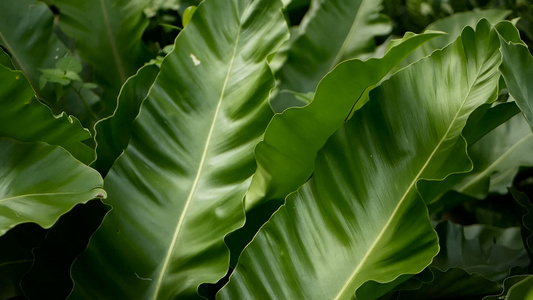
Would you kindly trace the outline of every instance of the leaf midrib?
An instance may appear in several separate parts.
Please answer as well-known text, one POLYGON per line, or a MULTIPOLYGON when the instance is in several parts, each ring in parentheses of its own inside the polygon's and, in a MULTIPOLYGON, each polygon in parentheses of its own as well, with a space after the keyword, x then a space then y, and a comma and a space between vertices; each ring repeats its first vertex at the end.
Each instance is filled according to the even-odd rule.
POLYGON ((406 198, 418 181, 428 165, 448 135, 451 129, 455 123, 467 100, 468 99, 473 88, 476 84, 485 63, 485 60, 480 66, 480 67, 477 71, 476 78, 470 86, 466 95, 451 122, 447 130, 426 161, 412 181, 400 199, 387 222, 365 254, 365 255, 339 292, 334 299, 339 300, 346 293, 349 286, 364 264, 373 250, 379 243, 383 235, 391 224, 392 222, 406 198))
MULTIPOLYGON (((360 22, 361 16, 362 7, 366 0, 361 0, 358 10, 355 16, 354 22, 353 22, 351 27, 340 48, 337 53, 328 71, 333 69, 340 61, 340 60, 346 49, 349 41, 353 35, 353 34, 360 22)), ((377 0, 372 0, 375 1, 377 0)))
POLYGON ((107 8, 105 3, 104 0, 100 0, 100 2, 104 19, 104 23, 106 28, 107 36, 109 40, 111 46, 114 59, 119 72, 121 83, 125 82, 127 78, 126 79, 124 68, 118 52, 118 50, 110 24, 109 17, 107 12, 107 8))
MULTIPOLYGON (((11 200, 18 199, 26 197, 34 197, 51 196, 55 196, 70 195, 74 195, 79 194, 84 192, 57 192, 55 193, 42 193, 26 194, 10 197, 0 199, 0 202, 8 201, 11 200)), ((101 188, 93 188, 95 189, 90 189, 93 190, 97 190, 101 188)))
POLYGON ((159 274, 152 298, 152 299, 156 300, 161 288, 164 275, 168 267, 173 250, 175 247, 183 226, 184 220, 197 189, 198 185, 205 163, 212 136, 225 94, 229 78, 234 64, 242 28, 240 24, 235 41, 235 44, 227 73, 223 85, 211 125, 202 154, 195 179, 193 183, 181 215, 175 229, 171 243, 167 251, 163 265, 163 266, 159 274))

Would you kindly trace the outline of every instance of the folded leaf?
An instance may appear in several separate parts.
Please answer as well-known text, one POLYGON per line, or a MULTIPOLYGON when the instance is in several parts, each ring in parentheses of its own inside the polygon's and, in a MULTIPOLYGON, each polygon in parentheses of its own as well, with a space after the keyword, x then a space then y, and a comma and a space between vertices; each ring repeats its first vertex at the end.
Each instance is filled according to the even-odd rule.
POLYGON ((311 5, 310 14, 302 22, 304 31, 292 45, 289 51, 287 60, 277 76, 280 81, 279 88, 280 92, 272 101, 272 106, 276 112, 280 112, 289 107, 306 105, 289 93, 283 93, 284 89, 300 93, 314 92, 321 78, 331 70, 339 63, 346 59, 357 58, 366 53, 372 52, 375 46, 374 37, 387 34, 391 28, 390 21, 379 13, 381 6, 381 0, 314 0, 311 5), (335 24, 336 29, 332 30, 331 24, 335 24))
POLYGON ((148 23, 147 17, 142 12, 150 0, 101 0, 87 1, 53 0, 53 4, 59 8, 59 23, 61 30, 76 41, 76 50, 83 60, 92 65, 94 70, 95 82, 101 85, 104 90, 102 98, 104 109, 103 115, 110 115, 116 107, 116 99, 122 85, 128 77, 136 73, 137 69, 150 59, 150 55, 141 40, 142 34, 148 23))
POLYGON ((0 236, 15 225, 27 222, 34 222, 45 228, 52 226, 59 217, 79 203, 84 203, 95 198, 105 198, 105 193, 102 189, 102 179, 96 171, 84 165, 75 159, 66 151, 60 147, 48 145, 44 143, 22 143, 0 137, 0 236))
POLYGON ((85 163, 90 163, 94 157, 94 151, 81 142, 91 137, 89 131, 84 128, 76 118, 68 116, 64 113, 58 116, 54 116, 48 107, 38 101, 35 97, 35 93, 28 81, 22 72, 18 71, 13 71, 0 66, 0 117, 0 137, 5 137, 25 142, 34 142, 41 141, 49 144, 61 146, 67 150, 74 156, 81 161, 85 163))
MULTIPOLYGON (((371 92, 369 102, 354 114, 353 118, 331 137, 318 155, 313 178, 296 192, 287 197, 287 201, 262 228, 243 253, 229 283, 219 294, 220 299, 252 299, 256 298, 293 299, 372 299, 380 295, 367 289, 360 293, 357 289, 370 280, 381 283, 404 280, 406 274, 415 274, 427 267, 438 251, 437 237, 430 223, 426 208, 417 191, 416 184, 421 179, 439 180, 454 172, 468 171, 471 167, 461 133, 469 115, 497 89, 499 74, 497 68, 501 60, 498 37, 486 20, 478 24, 476 32, 469 28, 465 29, 460 39, 449 47, 400 71, 371 92), (448 163, 447 157, 454 157, 455 163, 448 163)), ((351 83, 348 77, 341 82, 351 83)))
POLYGON ((255 167, 253 149, 261 138, 272 115, 268 102, 268 95, 275 82, 265 59, 287 38, 288 33, 279 2, 268 0, 253 1, 233 0, 229 1, 207 1, 198 6, 193 18, 176 40, 175 48, 161 64, 161 70, 141 108, 133 127, 129 145, 113 166, 105 180, 105 188, 109 195, 108 202, 113 208, 91 240, 89 247, 72 266, 75 285, 71 298, 106 298, 127 299, 136 298, 165 299, 178 298, 189 299, 198 298, 197 287, 203 282, 215 282, 227 272, 230 254, 224 243, 224 236, 242 225, 244 215, 242 201, 255 167))

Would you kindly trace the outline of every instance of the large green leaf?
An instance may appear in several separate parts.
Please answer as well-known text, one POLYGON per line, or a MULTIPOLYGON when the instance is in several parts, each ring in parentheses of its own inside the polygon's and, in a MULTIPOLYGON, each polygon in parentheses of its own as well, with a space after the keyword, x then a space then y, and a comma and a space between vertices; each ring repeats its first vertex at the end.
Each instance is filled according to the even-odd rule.
POLYGON ((0 120, 0 137, 6 137, 25 142, 41 141, 54 145, 62 146, 78 159, 86 163, 92 162, 95 153, 89 147, 81 142, 91 137, 89 130, 84 129, 76 118, 68 116, 64 113, 58 116, 53 116, 49 108, 38 101, 35 97, 35 93, 28 81, 22 72, 18 71, 13 71, 0 66, 0 120))
MULTIPOLYGON (((486 101, 497 87, 499 75, 497 68, 501 60, 498 37, 487 21, 478 23, 476 33, 470 28, 465 29, 460 39, 442 51, 438 51, 394 75, 371 92, 369 102, 328 141, 317 157, 314 174, 310 181, 288 197, 286 202, 262 228, 243 253, 229 283, 218 295, 223 299, 252 299, 257 298, 290 299, 351 299, 355 295, 361 299, 372 299, 382 294, 383 290, 374 291, 365 288, 365 294, 356 291, 369 280, 382 283, 401 282, 410 274, 415 274, 427 267, 438 251, 437 238, 429 221, 427 210, 417 191, 416 184, 421 179, 439 180, 454 172, 468 171, 471 167, 461 133, 469 114, 486 101), (449 163, 448 157, 453 157, 456 163, 449 163)), ((349 77, 343 79, 344 84, 352 84, 349 77)))
POLYGON ((196 289, 203 282, 215 282, 227 272, 230 254, 223 241, 224 235, 243 225, 243 198, 255 168, 253 149, 261 137, 272 115, 268 102, 268 94, 275 83, 265 58, 278 48, 288 33, 279 2, 268 0, 253 1, 234 0, 229 1, 206 1, 198 7, 193 18, 176 40, 175 49, 166 57, 134 124, 129 145, 111 169, 105 181, 105 187, 109 195, 107 202, 114 207, 94 236, 86 252, 78 259, 73 268, 75 287, 71 297, 75 299, 94 298, 136 299, 141 298, 159 299, 180 298, 189 299, 198 297, 196 289))
POLYGON ((112 165, 128 144, 131 134, 131 128, 133 123, 139 112, 140 107, 155 79, 160 69, 155 65, 147 65, 138 70, 137 74, 129 78, 123 86, 119 95, 118 100, 117 107, 113 115, 98 122, 95 126, 96 156, 96 160, 93 165, 101 174, 107 174, 112 165))
POLYGON ((302 21, 302 32, 300 36, 291 46, 286 63, 279 72, 277 76, 280 81, 278 89, 282 92, 272 99, 272 105, 275 111, 280 112, 291 106, 302 106, 307 103, 299 101, 292 93, 284 92, 284 90, 300 93, 314 92, 321 78, 343 60, 359 57, 374 50, 374 37, 387 34, 390 30, 390 23, 387 18, 379 14, 381 4, 381 0, 313 0, 308 16, 302 21), (331 29, 334 23, 334 30, 331 29))
POLYGON ((99 0, 87 1, 53 0, 53 4, 60 9, 59 22, 60 28, 70 37, 76 40, 76 50, 83 59, 93 67, 96 82, 103 87, 104 91, 102 98, 104 109, 103 115, 111 115, 116 105, 116 98, 122 85, 128 77, 136 73, 137 69, 150 59, 150 55, 143 45, 141 38, 144 30, 148 23, 143 11, 149 0, 99 0))
POLYGON ((311 175, 316 154, 330 136, 343 124, 353 107, 364 100, 370 89, 376 85, 404 58, 420 45, 439 35, 438 33, 427 33, 422 35, 408 36, 387 52, 383 58, 364 61, 352 60, 342 63, 323 79, 319 85, 313 101, 305 107, 294 107, 274 116, 267 129, 264 140, 256 147, 256 157, 258 168, 255 174, 249 191, 246 197, 246 209, 253 207, 262 201, 273 199, 283 199, 291 192, 295 190, 304 183, 311 175), (345 78, 350 78, 351 84, 341 84, 345 78))
POLYGON ((502 74, 508 87, 509 92, 513 97, 525 116, 533 131, 533 86, 531 82, 533 79, 533 58, 525 45, 512 43, 502 42, 502 52, 504 61, 501 67, 502 74))
POLYGON ((21 0, 17 1, 5 0, 0 0, 0 41, 0 45, 4 46, 11 54, 13 62, 18 69, 23 71, 26 75, 40 98, 44 98, 46 102, 52 105, 55 103, 55 95, 50 84, 43 89, 39 89, 39 79, 42 73, 39 69, 54 69, 56 63, 59 59, 68 55, 68 50, 62 42, 52 32, 54 15, 44 3, 36 0, 21 0))
POLYGON ((22 143, 0 137, 0 236, 14 226, 26 222, 34 222, 45 228, 52 226, 59 216, 73 208, 77 203, 83 203, 95 198, 105 198, 105 193, 102 189, 102 177, 94 170, 84 165, 75 159, 66 151, 60 147, 50 145, 43 143, 22 143))

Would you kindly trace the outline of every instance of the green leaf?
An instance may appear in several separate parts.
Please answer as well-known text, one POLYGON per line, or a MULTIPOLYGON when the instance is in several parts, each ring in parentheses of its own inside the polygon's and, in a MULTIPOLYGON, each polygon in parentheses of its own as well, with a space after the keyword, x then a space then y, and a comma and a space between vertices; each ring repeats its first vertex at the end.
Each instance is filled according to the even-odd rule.
POLYGON ((268 102, 269 91, 275 83, 265 58, 282 44, 288 33, 279 2, 268 0, 253 1, 234 0, 230 1, 207 1, 199 6, 193 19, 177 38, 174 50, 166 57, 134 124, 129 145, 113 166, 105 180, 105 188, 109 195, 107 202, 114 207, 91 240, 89 247, 73 266, 74 290, 70 297, 76 299, 90 297, 125 299, 136 298, 164 299, 175 298, 191 299, 198 298, 197 288, 201 283, 215 282, 225 274, 228 268, 229 252, 224 243, 224 236, 242 225, 244 220, 243 198, 255 168, 253 149, 261 138, 272 115, 268 102))
POLYGON ((0 137, 7 137, 24 142, 41 141, 49 144, 61 146, 67 150, 75 157, 81 161, 87 163, 93 160, 94 156, 94 151, 84 144, 83 141, 89 139, 91 136, 88 130, 84 129, 76 118, 68 116, 64 113, 58 116, 53 116, 50 109, 35 99, 35 93, 22 72, 9 70, 5 68, 0 67, 0 107, 0 119, 3 120, 0 124, 0 137))
POLYGON ((292 93, 283 93, 284 89, 300 93, 314 92, 321 78, 341 62, 347 59, 363 57, 375 49, 374 37, 387 34, 392 28, 387 18, 379 14, 381 7, 381 0, 314 0, 311 5, 310 12, 302 21, 302 33, 292 45, 289 51, 287 61, 277 75, 280 82, 279 89, 280 93, 272 99, 272 106, 276 112, 280 112, 289 107, 296 106, 302 106, 306 104, 295 98, 292 93))
MULTIPOLYGON (((511 299, 507 297, 507 296, 511 288, 523 281, 527 279, 532 277, 533 276, 522 275, 518 275, 516 276, 512 276, 505 279, 504 284, 504 290, 501 294, 497 295, 489 296, 483 298, 483 300, 492 300, 511 299)), ((527 299, 529 298, 515 298, 515 300, 520 300, 527 299)))
MULTIPOLYGON (((439 206, 434 201, 448 201, 447 199, 439 200, 438 191, 444 192, 451 189, 478 199, 484 199, 491 191, 503 194, 507 193, 507 187, 511 186, 520 166, 533 166, 533 157, 529 155, 533 146, 533 133, 520 113, 504 123, 468 147, 468 152, 474 166, 472 172, 461 174, 454 174, 448 177, 444 181, 435 183, 425 182, 420 184, 420 188, 425 200, 435 206, 439 206)), ((482 124, 471 124, 481 127, 482 124)))
POLYGON ((500 69, 507 85, 510 95, 515 99, 517 104, 521 109, 533 131, 533 98, 531 98, 533 94, 533 86, 531 82, 533 79, 533 57, 529 52, 527 47, 521 44, 513 44, 502 41, 501 51, 503 56, 503 63, 500 69))
POLYGON ((533 276, 528 276, 528 277, 521 281, 517 283, 510 288, 506 298, 508 300, 515 300, 532 299, 533 297, 533 276))
POLYGON ((17 69, 22 70, 29 80, 40 98, 44 98, 47 103, 54 107, 56 96, 52 86, 41 88, 39 82, 41 74, 40 69, 49 69, 54 68, 57 61, 62 58, 68 55, 68 50, 64 45, 52 32, 54 16, 47 6, 42 2, 35 0, 22 0, 18 1, 4 0, 0 0, 0 21, 0 45, 4 46, 11 55, 13 62, 17 69))
POLYGON ((60 9, 59 22, 60 29, 76 41, 76 50, 84 61, 92 65, 94 72, 94 81, 104 89, 102 99, 104 110, 102 114, 108 117, 116 107, 116 99, 122 85, 128 77, 136 73, 137 69, 150 59, 150 55, 140 40, 148 21, 142 11, 150 0, 101 0, 87 1, 53 0, 53 4, 60 9))
POLYGON ((22 143, 0 137, 0 216, 0 236, 15 225, 27 222, 34 222, 45 228, 52 226, 59 216, 73 208, 77 203, 84 203, 92 199, 105 197, 105 193, 102 189, 102 179, 96 171, 84 165, 75 159, 66 151, 60 147, 48 145, 44 143, 22 143))
POLYGON ((464 226, 452 223, 448 221, 439 224, 435 229, 439 235, 440 252, 434 259, 432 265, 444 271, 453 267, 460 267, 470 273, 477 273, 482 275, 488 279, 494 281, 502 281, 509 276, 510 269, 517 266, 524 267, 529 264, 529 259, 521 238, 520 228, 516 227, 512 227, 503 229, 479 224, 464 226))
MULTIPOLYGON (((228 285, 219 293, 220 299, 252 299, 257 298, 288 299, 352 299, 355 295, 359 299, 373 299, 383 292, 357 291, 369 279, 381 283, 405 280, 406 274, 415 274, 427 267, 438 251, 437 237, 430 223, 426 208, 417 191, 416 184, 421 179, 439 180, 454 172, 466 171, 471 167, 461 133, 468 117, 476 108, 484 103, 497 87, 499 75, 497 68, 501 60, 498 37, 487 21, 481 21, 475 33, 470 27, 465 29, 460 39, 442 51, 438 51, 394 75, 371 92, 369 101, 338 131, 328 141, 317 157, 313 178, 296 192, 287 197, 287 201, 262 228, 242 254, 228 285), (458 163, 448 163, 447 157, 453 157, 458 163)), ((338 83, 353 84, 347 77, 338 83)))
POLYGON ((33 223, 27 223, 16 226, 0 237, 0 287, 0 299, 10 299, 14 297, 25 297, 21 289, 19 284, 24 275, 32 266, 34 259, 32 251, 35 247, 41 245, 45 237, 46 231, 41 227, 33 223))
POLYGON ((304 183, 312 173, 317 152, 325 143, 328 138, 343 124, 353 107, 363 101, 368 92, 384 78, 406 56, 422 44, 440 34, 434 33, 410 36, 394 47, 382 59, 372 59, 365 61, 353 60, 342 63, 323 79, 319 85, 313 101, 305 107, 288 109, 281 114, 275 115, 266 131, 264 140, 256 147, 256 158, 258 167, 246 198, 246 209, 248 210, 262 201, 273 199, 283 199, 291 192, 295 190, 304 183), (345 79, 349 80, 349 84, 341 82, 345 79))
POLYGON ((4 67, 12 70, 15 69, 13 65, 13 63, 10 56, 1 48, 0 49, 0 66, 2 66, 4 67))
POLYGON ((183 27, 187 26, 187 25, 190 21, 191 20, 193 15, 197 8, 197 6, 190 6, 186 8, 183 14, 182 21, 182 23, 183 27))
POLYGON ((126 147, 130 139, 133 123, 138 114, 142 102, 146 97, 150 88, 159 72, 159 68, 154 65, 146 65, 139 70, 137 74, 129 78, 123 86, 119 95, 117 108, 112 116, 101 120, 95 126, 96 133, 95 137, 96 145, 96 160, 92 165, 102 174, 107 174, 112 165, 126 147))
POLYGON ((458 300, 477 299, 488 294, 497 293, 501 291, 501 286, 496 282, 490 280, 481 275, 474 273, 472 274, 461 268, 450 268, 444 271, 432 266, 428 268, 433 274, 434 278, 432 281, 425 283, 419 288, 410 290, 400 290, 396 298, 393 299, 400 300, 427 299, 453 299, 458 300))
POLYGON ((69 72, 80 73, 82 70, 82 66, 81 64, 76 58, 72 57, 65 57, 56 62, 56 67, 59 69, 65 72, 69 72))
POLYGON ((455 41, 465 27, 469 26, 470 27, 475 28, 480 19, 486 19, 492 24, 498 23, 511 14, 511 11, 499 9, 487 9, 489 10, 470 11, 457 13, 436 21, 428 26, 425 30, 434 30, 446 32, 447 34, 434 39, 419 48, 410 55, 402 64, 403 67, 416 61, 421 58, 430 55, 434 50, 441 49, 455 41))

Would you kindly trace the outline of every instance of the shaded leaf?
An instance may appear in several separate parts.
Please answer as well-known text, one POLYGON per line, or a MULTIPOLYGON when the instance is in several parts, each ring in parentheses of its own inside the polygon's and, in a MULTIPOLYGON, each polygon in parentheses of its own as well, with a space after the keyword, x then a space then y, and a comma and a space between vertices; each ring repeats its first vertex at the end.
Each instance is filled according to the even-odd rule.
POLYGON ((94 72, 94 81, 104 89, 102 100, 104 108, 102 115, 107 116, 112 113, 116 105, 116 99, 122 85, 128 77, 136 73, 137 69, 150 59, 150 54, 145 48, 141 40, 141 36, 148 23, 143 11, 149 0, 104 0, 86 1, 54 0, 53 4, 60 9, 59 24, 62 31, 76 41, 76 50, 84 61, 92 65, 94 72))
POLYGON ((72 290, 73 284, 70 275, 71 266, 74 260, 86 247, 91 236, 96 230, 101 223, 107 211, 105 207, 100 200, 92 200, 85 204, 76 205, 72 210, 61 216, 57 222, 48 230, 45 239, 32 252, 33 263, 22 279, 20 285, 25 295, 29 299, 65 299, 72 290))
POLYGON ((117 108, 112 116, 101 120, 95 126, 96 136, 95 134, 96 148, 96 161, 92 164, 99 172, 105 176, 116 159, 128 145, 134 120, 137 116, 142 102, 146 97, 150 88, 159 72, 159 68, 154 65, 146 65, 139 70, 137 74, 129 78, 123 86, 119 95, 117 108))
POLYGON ((40 69, 53 69, 58 60, 68 55, 68 50, 62 42, 52 32, 54 15, 44 3, 36 0, 19 0, 15 1, 7 0, 0 0, 0 40, 0 44, 8 50, 12 56, 12 60, 18 70, 22 70, 29 80, 40 98, 53 107, 57 97, 51 86, 40 88, 39 81, 41 74, 40 69))
POLYGON ((515 99, 517 104, 521 109, 533 131, 533 98, 531 98, 533 94, 533 86, 531 82, 533 79, 533 58, 525 45, 502 42, 502 47, 503 63, 500 69, 507 85, 510 95, 515 99))
POLYGON ((405 290, 401 290, 397 296, 391 299, 401 300, 430 299, 445 299, 468 300, 480 299, 480 297, 490 294, 498 293, 502 290, 500 284, 490 280, 481 275, 474 273, 470 273, 461 268, 454 267, 444 271, 432 266, 428 268, 433 273, 434 279, 430 282, 423 284, 419 289, 405 290))
POLYGON ((16 226, 0 237, 0 287, 0 299, 9 299, 13 297, 23 297, 24 295, 19 285, 25 273, 29 271, 33 263, 33 255, 32 250, 43 242, 46 232, 43 228, 36 224, 32 223, 27 223, 16 226))
POLYGON ((427 26, 426 30, 436 30, 448 33, 447 35, 444 35, 432 40, 416 50, 402 63, 403 67, 421 58, 430 55, 434 50, 441 49, 455 41, 465 27, 469 26, 470 27, 475 28, 480 19, 487 19, 491 24, 495 24, 505 19, 509 15, 510 15, 512 11, 499 9, 487 9, 489 10, 470 11, 457 13, 439 20, 427 26))
MULTIPOLYGON (((228 284, 219 294, 220 299, 252 299, 260 297, 278 299, 351 299, 355 296, 359 299, 372 299, 383 294, 367 290, 364 294, 357 289, 370 280, 381 283, 400 282, 409 274, 415 274, 427 267, 438 251, 437 238, 428 218, 427 210, 417 191, 416 184, 420 179, 441 179, 453 172, 466 171, 471 167, 466 154, 464 142, 460 135, 469 114, 485 102, 497 87, 499 74, 497 70, 500 59, 498 37, 487 22, 479 22, 476 33, 470 28, 465 29, 460 39, 449 47, 400 71, 371 92, 369 101, 338 131, 328 141, 318 155, 313 177, 296 192, 287 197, 287 201, 262 228, 242 254, 228 284), (446 157, 454 157, 457 163, 449 164, 446 157)), ((344 84, 353 84, 345 77, 344 84)))
POLYGON ((251 176, 256 168, 252 150, 261 138, 272 115, 268 102, 269 91, 275 83, 265 59, 287 38, 287 30, 279 2, 268 0, 252 1, 234 0, 230 1, 206 1, 198 7, 192 20, 177 38, 174 50, 166 57, 134 124, 129 145, 113 166, 105 180, 105 187, 110 197, 105 201, 114 207, 91 240, 89 247, 72 266, 75 285, 71 298, 180 298, 189 299, 198 298, 197 288, 201 283, 215 282, 225 274, 228 268, 229 252, 223 240, 224 236, 242 225, 244 217, 242 203, 251 176))
POLYGON ((520 228, 514 227, 502 229, 479 224, 463 226, 449 222, 442 222, 436 228, 439 235, 440 251, 433 261, 432 266, 436 267, 444 271, 454 267, 458 267, 462 268, 469 273, 477 273, 482 275, 488 279, 494 281, 502 281, 509 276, 510 269, 517 266, 523 267, 529 265, 529 259, 523 244, 520 232, 520 228))
POLYGON ((75 159, 66 151, 60 147, 48 145, 44 143, 21 143, 5 138, 0 138, 0 236, 15 225, 27 222, 34 222, 45 228, 52 226, 59 217, 79 203, 84 203, 92 199, 105 197, 105 193, 102 189, 102 179, 96 171, 84 165, 75 159))
POLYGON ((276 112, 280 112, 289 107, 305 105, 291 93, 284 93, 284 89, 299 93, 314 92, 321 78, 343 60, 361 57, 373 51, 375 47, 374 37, 387 34, 392 28, 387 18, 380 14, 381 0, 313 0, 308 15, 302 21, 302 33, 291 46, 286 62, 277 75, 280 83, 278 88, 280 92, 272 100, 272 106, 276 112), (333 31, 331 24, 336 24, 333 31))
POLYGON ((53 116, 49 108, 38 101, 35 97, 35 93, 22 72, 18 71, 13 71, 0 67, 0 107, 0 137, 6 137, 25 142, 40 141, 45 142, 49 144, 61 146, 82 162, 89 163, 94 157, 93 150, 81 142, 90 138, 91 136, 88 130, 84 129, 76 118, 68 116, 64 113, 58 116, 53 116))

